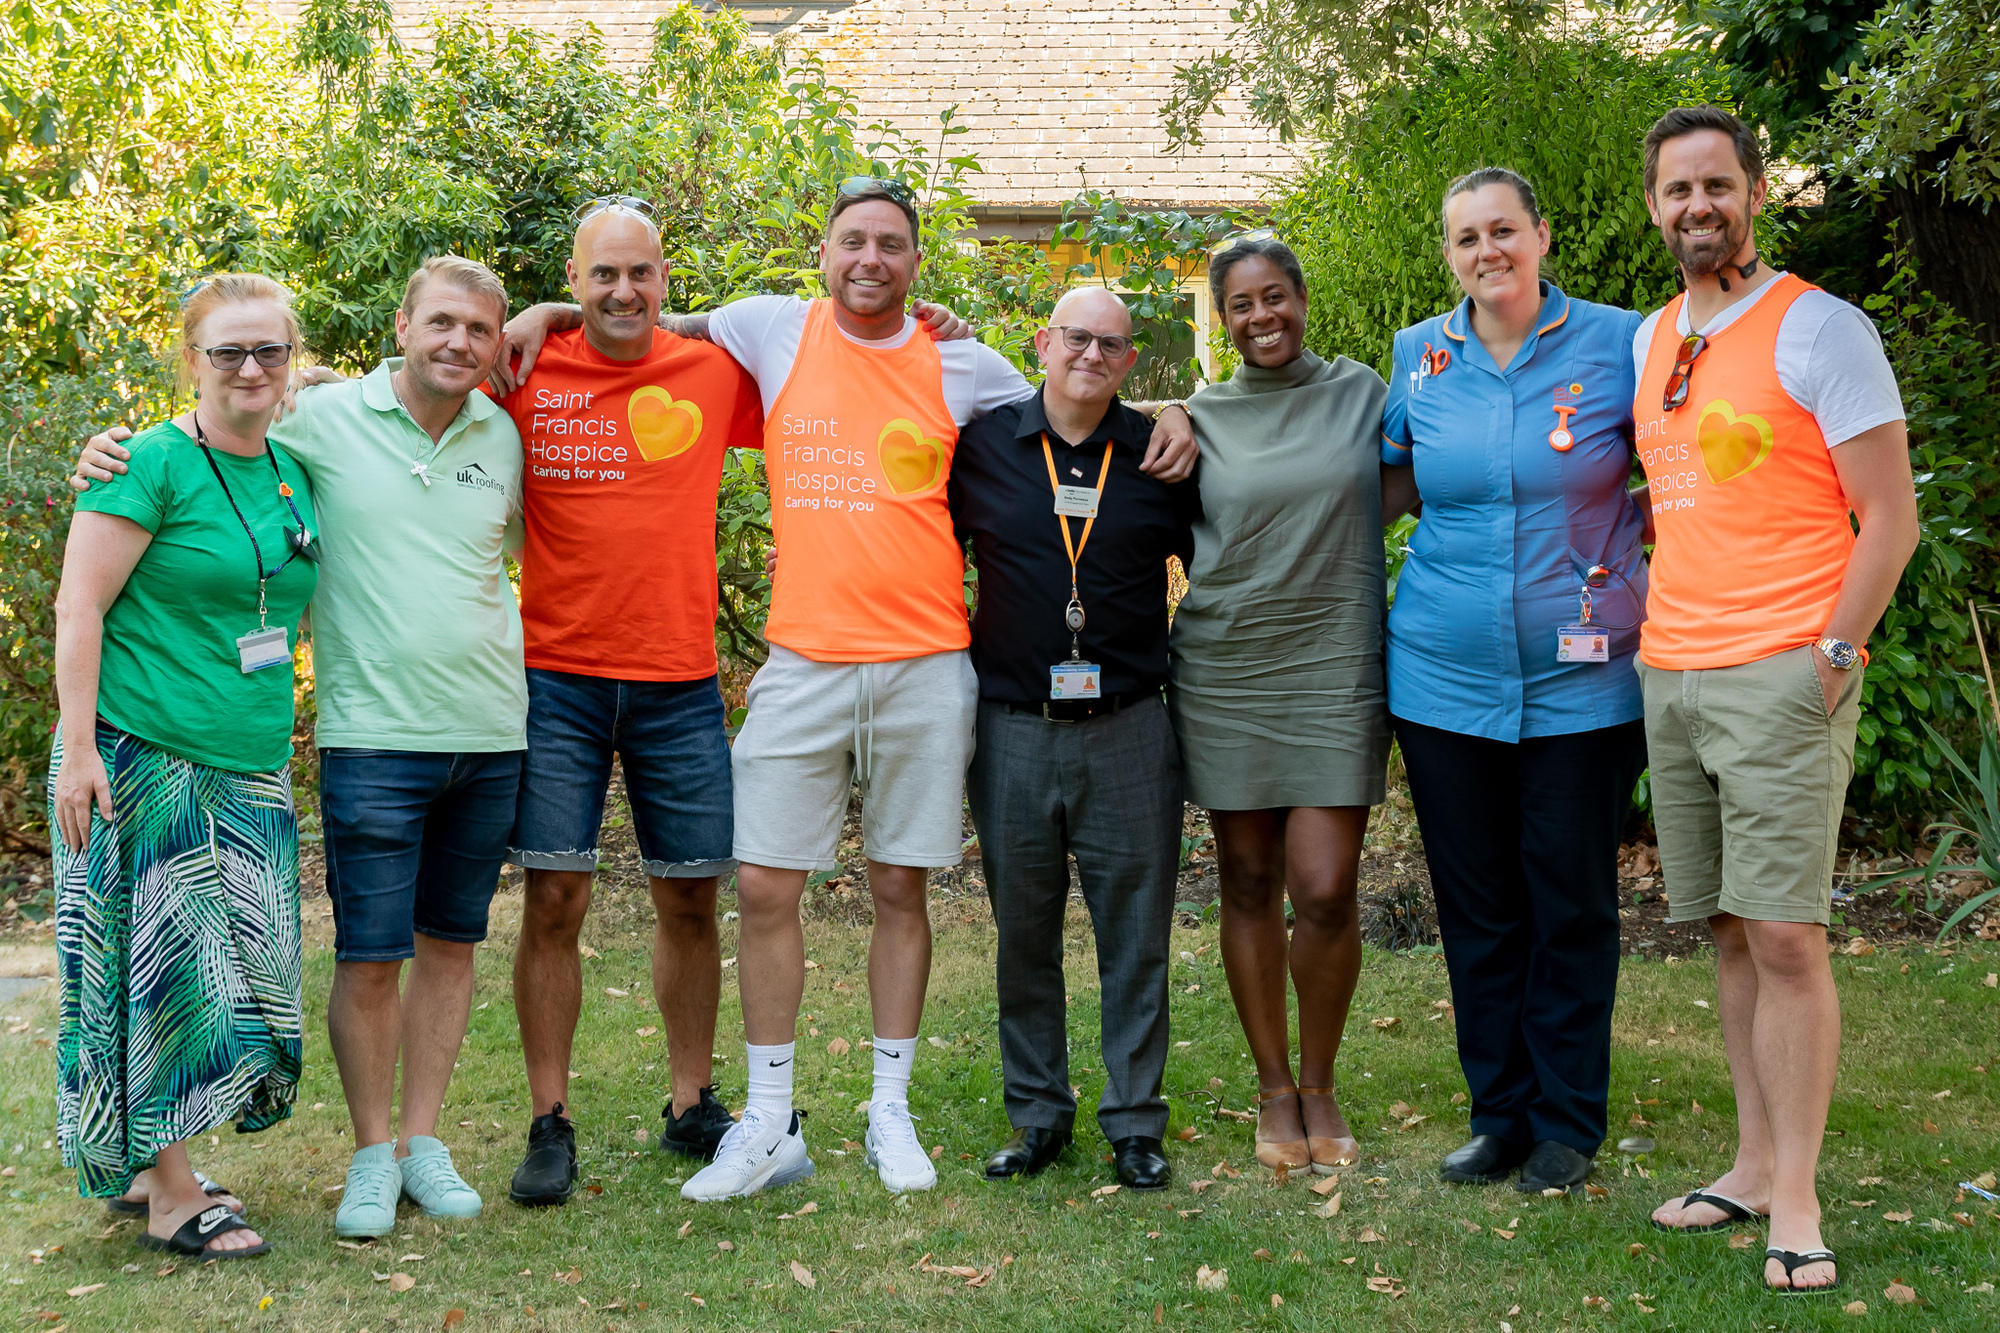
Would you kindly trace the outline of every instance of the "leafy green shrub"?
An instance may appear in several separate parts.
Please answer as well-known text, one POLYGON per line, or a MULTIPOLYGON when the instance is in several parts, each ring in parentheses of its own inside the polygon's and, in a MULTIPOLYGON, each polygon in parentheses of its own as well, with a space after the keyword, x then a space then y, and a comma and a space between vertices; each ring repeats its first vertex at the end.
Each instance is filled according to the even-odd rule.
POLYGON ((172 395, 171 376, 142 342, 129 341, 114 347, 83 375, 23 376, 19 365, 0 364, 0 434, 5 436, 4 471, 0 471, 0 786, 22 793, 31 816, 41 803, 56 708, 54 671, 55 599, 72 509, 67 481, 80 441, 93 431, 114 422, 139 429, 167 416, 172 395))
POLYGON ((1440 201, 1450 179, 1481 166, 1511 167, 1533 183, 1553 237, 1543 274, 1573 297, 1643 310, 1656 309, 1678 289, 1674 264, 1649 221, 1641 188, 1641 139, 1654 120, 1672 106, 1716 100, 1724 93, 1719 79, 1683 55, 1633 52, 1607 32, 1571 37, 1486 38, 1437 57, 1405 82, 1390 84, 1341 120, 1333 148, 1312 162, 1273 211, 1280 234, 1299 253, 1312 296, 1308 342, 1323 355, 1344 354, 1388 372, 1393 333, 1452 306, 1462 296, 1441 255, 1440 201))

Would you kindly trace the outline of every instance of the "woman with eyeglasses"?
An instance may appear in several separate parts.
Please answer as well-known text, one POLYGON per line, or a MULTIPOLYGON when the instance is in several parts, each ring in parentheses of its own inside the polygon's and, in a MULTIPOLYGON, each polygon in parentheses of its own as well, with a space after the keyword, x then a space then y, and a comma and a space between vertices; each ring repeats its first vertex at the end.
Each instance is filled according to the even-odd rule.
POLYGON ((1343 357, 1328 362, 1305 348, 1308 292, 1296 255, 1269 232, 1253 232, 1226 243, 1210 260, 1211 295, 1242 362, 1229 380, 1202 389, 1185 405, 1200 445, 1199 504, 1189 584, 1173 620, 1170 703, 1183 752, 1188 799, 1207 809, 1219 850, 1222 961, 1260 1080, 1256 1156, 1265 1166, 1327 1173, 1358 1158, 1358 1147, 1334 1095, 1333 1067, 1361 966, 1356 893, 1359 856, 1371 806, 1383 800, 1389 739, 1380 644, 1385 591, 1378 437, 1385 387, 1376 371, 1343 357), (1287 971, 1298 996, 1298 1060, 1295 1075, 1287 1019, 1287 971), (1286 895, 1297 923, 1287 940, 1286 895))
POLYGON ((142 1246, 210 1260, 243 1258, 271 1249, 219 1189, 193 1173, 185 1143, 229 1121, 249 1133, 287 1119, 298 1087, 302 1039, 297 837, 290 776, 295 630, 316 587, 315 515, 305 472, 265 440, 301 335, 286 289, 259 274, 228 274, 207 280, 182 307, 180 364, 195 406, 131 440, 129 470, 77 498, 57 601, 56 675, 61 715, 50 775, 59 967, 58 1130, 64 1162, 78 1171, 80 1193, 148 1214, 142 1246))
POLYGON ((1632 497, 1635 312, 1569 298, 1538 272, 1551 238, 1529 183, 1512 171, 1486 167, 1451 182, 1442 200, 1442 253, 1465 296, 1453 309, 1396 334, 1382 460, 1412 474, 1422 507, 1388 620, 1388 701, 1424 843, 1453 993, 1459 1055, 1471 1096, 1470 1141, 1442 1161, 1444 1181, 1498 1184, 1521 1167, 1521 1191, 1580 1186, 1606 1133, 1610 1026, 1619 955, 1616 859, 1634 785, 1645 762, 1642 697, 1634 664, 1646 594, 1644 514, 1632 497))

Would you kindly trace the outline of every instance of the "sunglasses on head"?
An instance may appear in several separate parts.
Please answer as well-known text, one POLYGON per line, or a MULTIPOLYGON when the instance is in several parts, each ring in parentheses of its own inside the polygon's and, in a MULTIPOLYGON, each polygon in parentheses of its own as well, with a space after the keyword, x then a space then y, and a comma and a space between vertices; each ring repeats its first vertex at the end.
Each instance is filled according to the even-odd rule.
POLYGON ((259 366, 269 369, 282 367, 290 361, 294 345, 290 342, 272 342, 250 348, 234 345, 222 345, 210 348, 192 347, 192 350, 205 354, 214 368, 224 371, 239 369, 247 359, 254 359, 259 366))
POLYGON ((654 205, 648 200, 633 195, 607 195, 588 200, 578 206, 574 214, 575 220, 580 223, 599 213, 616 208, 635 212, 648 219, 655 219, 656 213, 654 205))
POLYGON ((1277 230, 1266 227, 1232 235, 1210 246, 1208 253, 1212 256, 1218 256, 1239 245, 1278 239, 1277 230))
POLYGON ((1685 338, 1676 357, 1672 370, 1666 381, 1663 396, 1663 411, 1674 411, 1686 403, 1690 392, 1692 364, 1708 346, 1706 338, 1697 334, 1685 338))
POLYGON ((859 198, 882 196, 903 204, 913 204, 914 192, 899 180, 863 175, 854 175, 843 179, 837 186, 838 193, 844 196, 859 198))

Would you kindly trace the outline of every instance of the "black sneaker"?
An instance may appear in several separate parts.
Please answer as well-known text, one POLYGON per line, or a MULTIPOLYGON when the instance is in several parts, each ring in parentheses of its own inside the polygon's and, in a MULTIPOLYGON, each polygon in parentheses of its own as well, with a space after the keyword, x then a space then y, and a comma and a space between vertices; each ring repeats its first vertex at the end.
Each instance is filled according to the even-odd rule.
POLYGON ((735 1121, 729 1109, 715 1095, 714 1084, 701 1089, 698 1101, 677 1117, 672 1112, 671 1101, 663 1108, 662 1116, 668 1122, 660 1137, 659 1146, 664 1151, 702 1160, 712 1160, 723 1136, 735 1121))
POLYGON ((571 1195, 579 1172, 574 1126, 563 1114, 564 1106, 558 1102, 550 1113, 536 1118, 531 1123, 527 1154, 512 1178, 509 1198, 517 1204, 529 1207, 565 1205, 571 1195))

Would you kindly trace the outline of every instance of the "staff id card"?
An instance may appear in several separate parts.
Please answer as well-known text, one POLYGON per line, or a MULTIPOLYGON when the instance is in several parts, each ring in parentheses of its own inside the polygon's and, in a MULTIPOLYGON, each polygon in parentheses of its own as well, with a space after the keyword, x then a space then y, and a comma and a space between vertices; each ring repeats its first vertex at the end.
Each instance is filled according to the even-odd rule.
POLYGON ((1099 488, 1071 485, 1062 485, 1055 488, 1054 497, 1054 514, 1065 517, 1094 518, 1098 514, 1100 495, 1099 488))
POLYGON ((1607 629, 1596 626, 1571 626, 1558 627, 1556 659, 1560 663, 1577 662, 1607 662, 1609 658, 1608 650, 1609 634, 1607 629))
POLYGON ((1100 697, 1099 677, 1100 667, 1096 664, 1078 661, 1067 661, 1050 667, 1051 682, 1050 691, 1051 700, 1095 699, 1100 697))
POLYGON ((236 642, 239 652, 242 673, 247 674, 289 661, 291 654, 288 643, 288 630, 281 625, 253 631, 239 637, 236 642))

